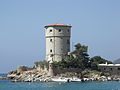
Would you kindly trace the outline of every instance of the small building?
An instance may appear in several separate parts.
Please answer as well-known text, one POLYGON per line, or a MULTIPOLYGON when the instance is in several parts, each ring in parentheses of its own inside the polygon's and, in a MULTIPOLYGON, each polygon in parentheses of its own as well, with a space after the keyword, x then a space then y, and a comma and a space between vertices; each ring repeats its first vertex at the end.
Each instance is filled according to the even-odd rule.
POLYGON ((111 75, 120 75, 120 64, 109 64, 105 63, 107 64, 99 64, 98 66, 101 72, 105 73, 109 73, 111 75))

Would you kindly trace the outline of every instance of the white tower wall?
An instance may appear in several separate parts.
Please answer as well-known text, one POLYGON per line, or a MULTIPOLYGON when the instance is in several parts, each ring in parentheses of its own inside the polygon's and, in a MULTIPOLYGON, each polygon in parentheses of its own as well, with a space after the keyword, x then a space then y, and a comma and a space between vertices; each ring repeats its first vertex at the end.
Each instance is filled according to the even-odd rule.
POLYGON ((70 52, 70 41, 71 31, 71 27, 70 25, 58 24, 51 24, 53 25, 49 25, 45 26, 45 30, 46 42, 46 59, 47 61, 49 57, 52 57, 52 60, 55 61, 61 61, 64 57, 65 56, 69 53, 67 52, 70 52))

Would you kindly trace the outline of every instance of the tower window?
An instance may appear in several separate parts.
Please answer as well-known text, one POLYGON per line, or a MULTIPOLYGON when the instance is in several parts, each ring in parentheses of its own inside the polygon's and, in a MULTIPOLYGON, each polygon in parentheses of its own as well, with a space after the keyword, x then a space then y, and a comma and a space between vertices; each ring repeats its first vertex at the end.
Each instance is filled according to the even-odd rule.
POLYGON ((50 52, 52 52, 52 49, 50 49, 50 52))
POLYGON ((110 68, 111 71, 114 69, 110 68))
POLYGON ((67 31, 69 32, 69 28, 67 31))
POLYGON ((63 30, 59 29, 59 33, 60 32, 63 30))
POLYGON ((71 41, 67 40, 67 44, 70 44, 70 42, 71 41))
POLYGON ((50 42, 52 42, 52 39, 50 39, 50 42))
POLYGON ((103 69, 106 70, 106 68, 103 69))
POLYGON ((120 68, 117 69, 120 70, 120 68))
POLYGON ((52 32, 52 29, 50 29, 50 32, 52 32))

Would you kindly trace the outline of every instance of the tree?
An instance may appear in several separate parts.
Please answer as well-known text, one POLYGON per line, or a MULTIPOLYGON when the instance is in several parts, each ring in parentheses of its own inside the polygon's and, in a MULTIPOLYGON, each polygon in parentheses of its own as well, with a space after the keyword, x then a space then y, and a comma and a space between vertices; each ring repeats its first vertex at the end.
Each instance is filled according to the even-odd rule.
POLYGON ((79 43, 75 45, 75 49, 70 55, 65 57, 62 61, 58 62, 54 62, 54 66, 57 66, 67 68, 79 68, 84 69, 89 67, 89 56, 87 52, 88 50, 88 46, 81 45, 80 43, 79 43))
POLYGON ((105 63, 107 62, 108 64, 112 63, 112 62, 105 59, 99 56, 92 57, 91 59, 89 58, 88 51, 88 46, 82 45, 79 43, 75 45, 75 50, 74 51, 70 53, 70 55, 65 57, 62 61, 58 62, 54 62, 54 66, 56 67, 69 68, 80 68, 82 70, 89 69, 94 70, 98 70, 98 64, 105 63))
POLYGON ((70 54, 70 55, 65 57, 62 61, 56 62, 55 60, 53 63, 55 68, 56 67, 69 68, 69 67, 74 68, 75 68, 75 64, 77 63, 74 58, 72 54, 70 54))
POLYGON ((88 68, 89 66, 89 59, 88 50, 88 46, 82 45, 79 43, 75 45, 75 49, 72 53, 74 56, 75 54, 75 59, 77 60, 78 66, 79 67, 82 69, 88 68))
POLYGON ((46 66, 48 69, 48 62, 44 60, 43 61, 39 61, 35 62, 34 63, 36 67, 42 67, 46 66))

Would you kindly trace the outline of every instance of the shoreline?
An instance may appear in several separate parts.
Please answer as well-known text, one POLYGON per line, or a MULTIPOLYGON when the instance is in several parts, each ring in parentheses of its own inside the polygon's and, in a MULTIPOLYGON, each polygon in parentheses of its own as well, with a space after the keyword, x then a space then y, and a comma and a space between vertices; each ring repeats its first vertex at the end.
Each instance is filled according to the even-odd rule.
POLYGON ((7 74, 7 77, 0 76, 0 80, 10 80, 12 82, 95 82, 93 81, 98 82, 103 82, 116 81, 120 81, 120 77, 109 77, 103 76, 96 78, 79 78, 75 76, 71 77, 62 77, 58 76, 48 77, 37 77, 35 78, 32 74, 31 77, 27 78, 25 78, 22 80, 16 78, 14 74, 14 78, 11 79, 9 76, 9 74, 7 74))
POLYGON ((11 79, 6 78, 4 79, 0 79, 3 80, 10 80, 12 82, 103 82, 116 81, 120 81, 120 78, 81 78, 83 79, 78 78, 74 77, 76 78, 70 77, 60 77, 56 78, 45 78, 39 79, 37 78, 33 80, 34 79, 28 78, 27 80, 23 80, 11 79))
MULTIPOLYGON (((29 81, 23 81, 15 80, 17 79, 11 80, 10 79, 3 77, 5 78, 0 79, 1 80, 8 80, 12 82, 53 82, 60 83, 58 82, 65 83, 69 83, 74 82, 72 83, 77 82, 109 82, 114 81, 119 82, 120 80, 120 78, 110 80, 104 79, 100 80, 102 79, 98 80, 94 80, 89 78, 84 78, 80 80, 82 81, 66 81, 68 80, 64 81, 54 81, 46 79, 45 79, 34 81, 30 80, 32 81, 27 80, 29 81)), ((66 79, 68 79, 67 77, 66 79)), ((0 78, 1 78, 1 77, 0 76, 0 78)))
POLYGON ((88 70, 84 70, 84 73, 79 72, 79 73, 68 72, 59 74, 53 76, 49 75, 49 71, 45 69, 36 68, 28 69, 29 68, 25 69, 27 68, 22 69, 24 68, 16 70, 10 72, 7 74, 7 78, 4 79, 7 79, 13 82, 87 82, 91 81, 89 82, 96 81, 120 81, 120 76, 110 75, 101 74, 101 72, 88 70))

